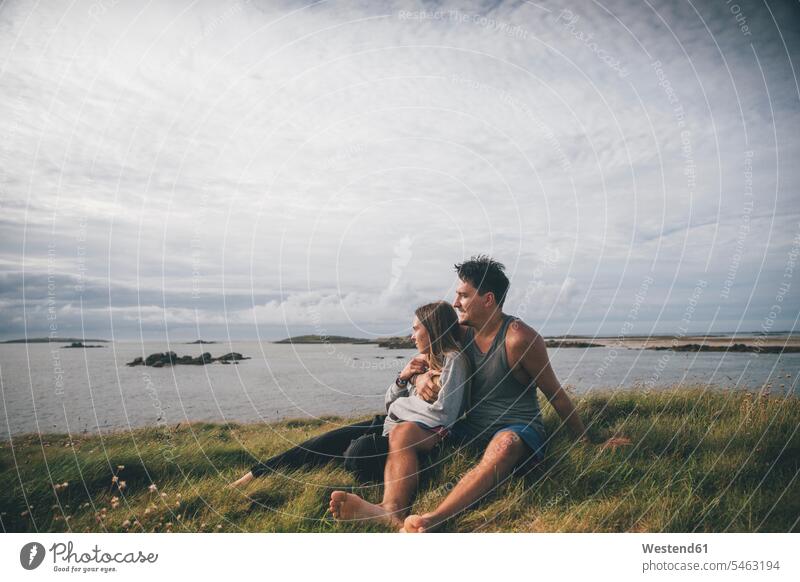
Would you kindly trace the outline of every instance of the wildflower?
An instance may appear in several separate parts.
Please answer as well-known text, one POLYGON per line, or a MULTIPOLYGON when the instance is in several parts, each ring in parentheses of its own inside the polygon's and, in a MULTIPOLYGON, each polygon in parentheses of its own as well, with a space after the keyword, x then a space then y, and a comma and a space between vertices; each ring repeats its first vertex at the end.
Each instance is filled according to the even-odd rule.
POLYGON ((125 528, 126 528, 130 527, 131 523, 129 519, 128 521, 127 519, 122 523, 122 527, 125 528))
POLYGON ((118 486, 119 490, 122 491, 127 487, 125 486, 127 486, 125 481, 119 481, 118 486))
POLYGON ((157 487, 155 483, 152 483, 148 488, 150 492, 157 492, 157 487))

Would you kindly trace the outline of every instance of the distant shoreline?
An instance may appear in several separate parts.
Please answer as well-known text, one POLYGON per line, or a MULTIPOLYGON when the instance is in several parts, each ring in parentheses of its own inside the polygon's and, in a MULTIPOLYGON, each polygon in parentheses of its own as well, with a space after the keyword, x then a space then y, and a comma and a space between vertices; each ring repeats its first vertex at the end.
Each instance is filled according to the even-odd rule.
MULTIPOLYGON (((784 336, 733 336, 637 336, 623 337, 561 336, 546 338, 547 348, 593 348, 597 347, 652 350, 668 350, 688 352, 739 352, 796 353, 800 352, 800 336, 788 335, 784 336)), ((304 335, 284 339, 272 343, 297 345, 344 344, 353 344, 357 345, 372 344, 391 349, 415 349, 415 344, 407 337, 378 338, 373 340, 365 338, 352 338, 341 336, 304 335)))
POLYGON ((81 338, 75 338, 69 337, 63 338, 59 337, 55 338, 43 337, 37 337, 35 338, 22 338, 7 340, 0 342, 4 344, 15 344, 38 343, 74 343, 91 342, 110 343, 110 341, 103 339, 81 338))
MULTIPOLYGON (((638 350, 667 350, 681 352, 775 353, 800 353, 800 335, 789 332, 762 334, 751 332, 745 332, 734 334, 721 334, 677 336, 665 335, 613 337, 605 336, 565 335, 547 337, 545 341, 548 348, 555 349, 565 349, 569 348, 588 349, 597 347, 638 350)), ((407 336, 371 338, 361 338, 333 335, 301 335, 270 342, 277 345, 373 345, 388 349, 415 349, 415 343, 407 336)), ((36 338, 4 340, 0 344, 18 344, 59 343, 63 344, 87 342, 112 343, 108 340, 100 339, 58 338, 36 337, 36 338)), ((187 345, 200 344, 235 343, 254 340, 228 340, 221 342, 214 340, 196 340, 191 342, 173 342, 187 345)))

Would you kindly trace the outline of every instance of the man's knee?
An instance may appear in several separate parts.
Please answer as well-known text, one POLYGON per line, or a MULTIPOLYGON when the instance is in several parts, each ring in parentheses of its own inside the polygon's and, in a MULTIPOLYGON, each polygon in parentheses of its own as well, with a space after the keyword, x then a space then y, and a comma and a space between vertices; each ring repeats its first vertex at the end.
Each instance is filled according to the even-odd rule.
POLYGON ((502 431, 492 438, 484 456, 484 460, 495 464, 499 463, 508 464, 512 466, 519 462, 527 453, 527 446, 518 434, 512 431, 502 431))

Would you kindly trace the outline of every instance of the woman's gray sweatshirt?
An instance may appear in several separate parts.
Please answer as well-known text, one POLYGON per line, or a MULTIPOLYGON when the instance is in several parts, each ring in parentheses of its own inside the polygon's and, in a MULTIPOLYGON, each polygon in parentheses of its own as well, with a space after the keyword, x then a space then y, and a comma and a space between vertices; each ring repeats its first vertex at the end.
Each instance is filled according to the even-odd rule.
POLYGON ((416 395, 414 387, 410 385, 406 388, 400 388, 393 382, 387 391, 385 399, 388 416, 384 422, 383 436, 388 435, 394 427, 402 421, 419 422, 431 428, 441 426, 449 428, 462 416, 465 410, 471 373, 468 356, 461 352, 447 352, 440 378, 442 388, 435 402, 429 403, 416 395))

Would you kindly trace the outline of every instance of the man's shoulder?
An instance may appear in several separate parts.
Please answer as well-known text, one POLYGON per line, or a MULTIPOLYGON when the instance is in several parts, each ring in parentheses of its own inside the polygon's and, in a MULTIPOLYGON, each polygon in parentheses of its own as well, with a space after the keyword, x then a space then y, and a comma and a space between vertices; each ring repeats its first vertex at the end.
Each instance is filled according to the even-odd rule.
POLYGON ((543 345, 543 337, 533 328, 520 319, 514 318, 508 327, 506 338, 506 343, 507 347, 513 350, 521 349, 526 350, 538 345, 543 345))

